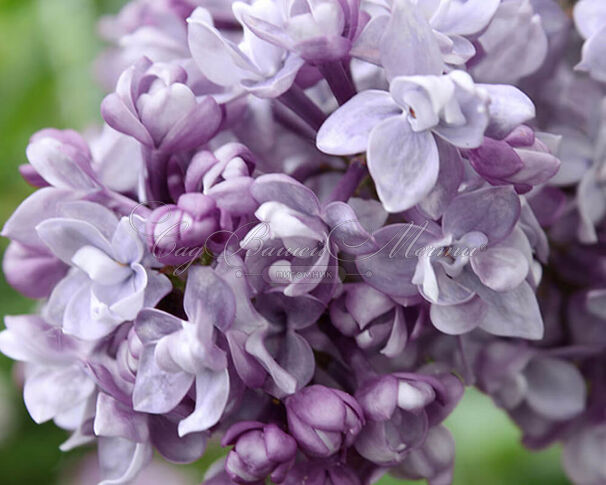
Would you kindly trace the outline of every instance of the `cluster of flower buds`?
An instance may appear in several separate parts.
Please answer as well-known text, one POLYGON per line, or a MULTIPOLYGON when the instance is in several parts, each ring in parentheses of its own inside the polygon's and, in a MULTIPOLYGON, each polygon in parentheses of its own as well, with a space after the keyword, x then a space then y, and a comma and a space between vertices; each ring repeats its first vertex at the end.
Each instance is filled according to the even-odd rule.
POLYGON ((385 473, 447 485, 453 477, 454 442, 443 423, 470 385, 488 394, 522 428, 524 445, 535 449, 561 440, 565 471, 577 485, 606 484, 606 268, 606 46, 606 3, 602 0, 580 0, 573 6, 554 0, 133 0, 116 16, 103 19, 100 31, 113 46, 98 60, 97 69, 109 92, 101 107, 105 127, 84 137, 72 131, 43 130, 32 137, 21 173, 37 189, 8 219, 1 234, 11 240, 2 264, 8 281, 24 295, 40 300, 38 314, 6 317, 0 351, 23 365, 25 405, 36 423, 51 420, 72 433, 62 450, 96 441, 103 485, 127 484, 149 463, 155 451, 171 462, 186 463, 200 459, 211 437, 220 437, 227 457, 211 467, 204 484, 371 485, 385 473))

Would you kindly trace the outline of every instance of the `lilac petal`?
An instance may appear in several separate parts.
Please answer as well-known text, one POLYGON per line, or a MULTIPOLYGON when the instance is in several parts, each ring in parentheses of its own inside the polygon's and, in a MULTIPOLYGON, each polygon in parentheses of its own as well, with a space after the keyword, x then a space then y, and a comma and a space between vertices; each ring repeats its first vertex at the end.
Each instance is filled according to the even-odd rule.
POLYGON ((449 74, 451 79, 456 80, 455 94, 458 105, 465 122, 459 126, 459 123, 449 123, 445 120, 440 120, 440 124, 433 129, 434 133, 457 147, 466 148, 473 148, 481 145, 485 131, 489 123, 488 104, 488 99, 485 92, 476 88, 471 78, 468 74, 461 71, 455 71, 449 74))
POLYGON ((524 166, 523 161, 513 148, 508 143, 490 138, 484 138, 483 144, 478 148, 466 151, 466 156, 477 173, 488 180, 498 180, 504 178, 508 179, 515 173, 520 171, 524 166))
POLYGON ((405 116, 399 116, 386 119, 374 128, 371 134, 367 153, 369 171, 376 185, 379 197, 386 210, 390 212, 400 212, 410 208, 420 202, 431 190, 437 181, 439 170, 439 157, 436 143, 432 135, 428 132, 413 132, 405 116))
POLYGON ((353 46, 350 50, 351 56, 368 62, 377 65, 381 65, 380 50, 381 40, 386 30, 391 16, 387 14, 375 14, 368 22, 355 41, 353 46))
POLYGON ((442 226, 445 234, 452 235, 456 240, 470 232, 475 231, 480 232, 487 236, 490 244, 494 244, 500 242, 510 234, 520 215, 521 209, 519 198, 510 187, 490 187, 461 195, 455 198, 444 214, 442 221, 442 226))
POLYGON ((103 479, 98 485, 125 485, 131 482, 137 475, 149 462, 152 458, 153 450, 149 442, 135 443, 122 438, 112 438, 100 437, 98 440, 99 463, 101 468, 103 479))
POLYGON ((123 217, 119 222, 111 241, 113 253, 117 260, 124 264, 140 262, 143 257, 145 249, 142 241, 139 239, 137 230, 133 226, 129 218, 123 217))
POLYGON ((453 34, 458 35, 467 36, 478 33, 486 27, 494 15, 500 4, 500 0, 456 0, 448 3, 448 6, 439 10, 431 22, 432 28, 442 33, 449 35, 453 34))
POLYGON ((587 72, 594 78, 600 81, 606 81, 606 62, 604 58, 604 46, 606 42, 606 26, 605 26, 594 35, 583 45, 581 62, 576 67, 576 69, 587 72))
POLYGON ((153 308, 167 295, 172 291, 172 284, 169 278, 165 275, 152 270, 146 269, 147 277, 147 283, 145 290, 143 305, 144 308, 153 308))
MULTIPOLYGON (((435 279, 432 280, 431 274, 429 274, 428 281, 424 281, 430 286, 421 286, 420 289, 425 299, 433 303, 440 305, 457 305, 471 300, 475 293, 455 279, 448 276, 442 264, 438 265, 430 265, 434 271, 435 279)), ((430 258, 422 258, 427 260, 430 258)), ((428 267, 425 271, 429 270, 428 267)))
POLYGON ((112 254, 111 245, 96 227, 84 221, 61 218, 54 218, 45 221, 36 226, 36 230, 39 236, 49 248, 56 256, 67 264, 71 264, 72 259, 79 249, 85 246, 92 246, 108 254, 112 254))
POLYGON ((524 281, 529 271, 529 264, 523 253, 516 249, 505 247, 496 247, 476 252, 471 258, 471 265, 474 271, 483 284, 496 291, 507 291, 512 290, 524 281))
POLYGON ((509 179, 514 183, 536 185, 543 184, 556 174, 560 166, 560 160, 547 152, 543 152, 527 149, 519 148, 515 151, 524 161, 524 168, 515 174, 509 179))
POLYGON ((41 248, 29 247, 14 241, 9 244, 5 252, 2 266, 7 282, 18 291, 29 298, 39 299, 48 297, 58 282, 64 277, 68 267, 53 255, 41 248))
POLYGON ((50 323, 59 327, 63 326, 63 321, 66 308, 72 299, 74 294, 80 291, 84 285, 89 287, 90 282, 86 274, 73 268, 55 287, 51 294, 48 302, 44 307, 42 311, 43 318, 50 323))
POLYGON ((276 292, 277 293, 263 294, 257 295, 255 303, 255 308, 262 314, 271 321, 279 321, 286 320, 287 328, 293 330, 302 330, 316 323, 326 308, 326 304, 322 301, 312 295, 306 294, 296 298, 292 298, 276 292))
POLYGON ((168 152, 189 150, 198 147, 206 142, 215 135, 222 121, 222 110, 212 97, 208 96, 200 102, 188 113, 172 126, 162 141, 159 149, 168 152))
POLYGON ((62 322, 65 333, 72 335, 83 340, 92 341, 109 335, 117 326, 120 322, 113 318, 105 312, 98 314, 94 314, 90 282, 87 283, 77 289, 77 290, 71 297, 65 308, 62 322))
POLYGON ((366 283, 378 290, 390 296, 404 298, 414 296, 418 294, 417 286, 412 283, 412 279, 417 262, 415 251, 420 248, 431 244, 437 237, 425 228, 411 224, 394 224, 383 228, 373 234, 374 238, 381 249, 373 254, 360 256, 356 260, 356 266, 366 283))
POLYGON ((125 321, 134 320, 137 314, 143 308, 145 289, 147 285, 147 272, 139 263, 132 266, 131 275, 125 280, 119 284, 108 286, 103 285, 93 282, 91 295, 93 307, 91 309, 94 315, 102 315, 106 312, 119 323, 125 321))
POLYGON ((47 365, 63 365, 74 362, 74 351, 78 351, 78 343, 62 333, 61 328, 49 325, 37 315, 30 315, 12 316, 6 315, 4 321, 7 329, 0 333, 0 351, 12 359, 21 361, 47 365))
POLYGON ((279 174, 267 174, 257 178, 251 188, 252 196, 261 204, 268 202, 278 202, 283 204, 304 214, 314 215, 320 213, 320 207, 316 196, 311 190, 287 175, 279 174))
POLYGON ((358 323, 361 329, 365 328, 368 323, 394 308, 395 304, 389 297, 370 286, 362 283, 353 283, 346 286, 345 306, 347 311, 358 323))
POLYGON ((182 329, 182 321, 171 314, 155 309, 143 309, 137 316, 135 323, 135 330, 137 335, 143 344, 148 344, 155 343, 165 336, 169 335, 182 329))
POLYGON ((531 120, 535 117, 536 113, 534 105, 528 96, 516 87, 508 85, 482 84, 476 85, 482 88, 488 92, 490 100, 489 109, 490 121, 486 131, 486 136, 498 139, 503 139, 518 126, 531 120))
POLYGON ((125 104, 122 98, 117 93, 111 93, 101 102, 101 114, 106 123, 115 130, 133 137, 144 145, 150 147, 154 146, 153 139, 145 127, 135 115, 125 104))
POLYGON ((175 408, 187 393, 194 380, 194 376, 184 372, 170 373, 159 368, 154 356, 155 346, 147 346, 140 357, 138 371, 133 393, 133 406, 136 411, 145 412, 153 414, 164 414, 175 408))
POLYGON ((192 433, 180 438, 177 431, 177 424, 170 419, 164 416, 148 416, 151 442, 159 453, 167 460, 173 463, 182 464, 191 463, 199 459, 203 455, 207 445, 208 437, 208 433, 192 433))
POLYGON ((41 369, 27 377, 24 388, 24 400, 28 411, 35 423, 42 423, 51 419, 57 415, 66 411, 84 401, 95 390, 95 384, 77 365, 73 366, 41 369), (62 392, 57 392, 58 388, 62 392))
POLYGON ((275 46, 282 46, 289 50, 293 50, 294 45, 290 37, 283 28, 260 18, 254 15, 254 10, 248 5, 244 3, 239 3, 234 5, 234 14, 239 21, 259 38, 275 46))
POLYGON ((397 424, 376 422, 368 422, 356 440, 355 448, 365 458, 377 464, 388 466, 399 464, 409 451, 422 443, 428 430, 427 413, 422 413, 418 416, 401 410, 401 418, 397 424))
POLYGON ((280 366, 267 350, 264 342, 266 330, 259 330, 251 335, 246 342, 245 349, 247 352, 257 358, 258 362, 262 365, 271 377, 279 389, 286 394, 293 394, 297 389, 297 382, 295 378, 287 372, 284 368, 280 366))
POLYGON ((294 457, 297 450, 296 443, 292 437, 284 432, 275 424, 271 423, 264 428, 264 435, 268 458, 276 462, 284 462, 288 461, 294 457))
POLYGON ((430 310, 430 319, 434 326, 440 331, 449 335, 459 335, 469 332, 474 329, 479 325, 485 310, 481 301, 477 296, 466 302, 461 304, 444 306, 442 305, 432 304, 430 310))
POLYGON ((303 59, 294 53, 289 53, 284 60, 282 66, 273 76, 266 78, 261 81, 253 81, 243 80, 242 84, 250 93, 262 98, 276 98, 283 94, 291 88, 300 69, 306 63, 303 59))
POLYGON ((373 232, 384 226, 389 214, 384 210, 380 202, 375 200, 352 197, 348 200, 348 204, 354 209, 357 218, 364 229, 372 233, 373 232))
POLYGON ((356 398, 360 404, 364 411, 365 417, 370 420, 379 422, 388 420, 392 416, 396 409, 398 400, 398 383, 397 379, 390 375, 388 375, 371 384, 363 386, 356 394, 356 398))
POLYGON ((480 323, 480 328, 494 335, 509 337, 514 337, 537 340, 542 338, 544 331, 542 318, 534 292, 528 283, 524 281, 515 289, 505 292, 496 292, 481 285, 473 288, 477 293, 483 304, 484 310, 476 321, 480 323))
POLYGON ((244 349, 247 337, 244 333, 234 330, 226 332, 226 335, 232 360, 238 374, 244 383, 249 387, 254 388, 262 386, 266 377, 266 373, 262 366, 244 349))
POLYGON ((463 165, 461 157, 458 150, 453 146, 440 139, 436 139, 440 161, 438 177, 435 185, 425 198, 419 204, 419 208, 435 220, 439 219, 444 211, 457 194, 460 185, 463 178, 463 165))
POLYGON ((485 54, 477 65, 473 69, 474 78, 487 82, 499 82, 512 83, 523 77, 533 73, 544 63, 548 50, 548 40, 539 15, 534 12, 531 2, 523 1, 501 3, 496 13, 488 27, 479 38, 479 42, 485 54), (516 38, 511 37, 512 30, 516 32, 516 38))
POLYGON ((342 430, 346 417, 346 408, 343 403, 338 394, 331 389, 320 385, 314 385, 305 388, 287 401, 287 409, 289 421, 291 417, 296 417, 303 427, 310 427, 306 423, 313 423, 313 427, 318 429, 338 432, 342 430))
POLYGON ((73 255, 72 260, 73 265, 77 267, 88 275, 90 279, 104 285, 112 285, 119 284, 130 276, 132 272, 130 268, 116 261, 105 253, 93 246, 86 245, 82 247, 73 255))
POLYGON ((563 464, 567 474, 575 483, 591 485, 602 483, 606 480, 606 462, 604 459, 604 450, 606 446, 606 425, 602 423, 603 424, 588 426, 575 431, 571 438, 566 440, 563 451, 563 464))
POLYGON ((257 204, 250 193, 250 188, 254 180, 250 177, 238 177, 236 178, 224 181, 208 189, 205 194, 216 200, 217 206, 221 209, 237 215, 250 213, 255 211, 257 204))
POLYGON ((178 434, 181 437, 194 432, 204 431, 217 424, 223 413, 228 399, 230 386, 228 369, 217 371, 206 370, 196 375, 196 407, 192 414, 182 420, 178 426, 178 434))
POLYGON ((141 442, 145 441, 148 436, 147 420, 145 415, 135 412, 129 407, 105 393, 99 393, 97 400, 97 404, 94 425, 94 431, 97 436, 114 437, 119 437, 124 438, 130 441, 141 442))
POLYGON ((398 76, 411 75, 438 75, 442 73, 443 65, 440 49, 430 26, 418 9, 408 0, 396 0, 393 5, 391 17, 381 41, 380 48, 382 64, 385 69, 388 81, 398 76))
POLYGON ((586 299, 586 306, 590 313, 606 320, 606 289, 596 289, 588 292, 586 299))
POLYGON ((55 187, 62 189, 73 189, 77 190, 90 191, 99 187, 98 183, 93 179, 92 172, 88 173, 74 158, 64 151, 62 142, 50 137, 40 139, 30 144, 27 148, 27 157, 38 173, 50 184, 55 187))
POLYGON ((190 268, 183 303, 185 311, 191 321, 204 326, 208 326, 211 330, 214 325, 223 331, 227 330, 234 320, 236 308, 235 298, 230 286, 209 267, 201 267, 197 266, 190 268))
POLYGON ((61 217, 80 220, 89 223, 98 229, 108 241, 111 241, 119 222, 119 220, 113 212, 108 208, 100 204, 83 200, 75 200, 77 201, 67 202, 60 207, 60 213, 61 217))
POLYGON ((140 95, 137 100, 136 104, 141 121, 148 130, 154 141, 154 146, 159 147, 162 143, 169 130, 174 129, 177 125, 179 121, 186 117, 188 113, 194 109, 196 105, 196 97, 186 85, 178 82, 175 82, 153 92, 148 92, 140 95))
POLYGON ((597 180, 597 175, 594 169, 585 173, 577 189, 577 202, 580 218, 579 239, 585 243, 593 243, 597 242, 597 236, 595 226, 602 219, 606 213, 606 200, 601 187, 597 180))
POLYGON ((385 345, 381 350, 380 353, 388 357, 393 358, 399 356, 406 346, 408 339, 408 332, 403 310, 399 305, 396 310, 391 332, 385 345))
MULTIPOLYGON (((312 348, 304 337, 292 330, 287 332, 285 337, 280 343, 280 347, 277 363, 291 376, 295 379, 297 389, 302 388, 311 381, 315 371, 315 360, 312 348)), ((276 396, 282 396, 285 392, 278 386, 273 386, 269 385, 268 389, 270 393, 276 396)))
POLYGON ((2 236, 18 241, 25 245, 45 246, 39 238, 35 229, 41 222, 59 215, 59 207, 73 199, 76 195, 70 190, 63 190, 50 187, 46 187, 36 191, 22 202, 12 215, 6 222, 2 230, 2 236))
POLYGON ((348 205, 342 202, 334 202, 324 207, 324 219, 328 224, 331 230, 329 234, 329 240, 337 244, 342 251, 352 255, 366 254, 379 249, 369 233, 361 226, 353 209, 348 205))
POLYGON ((585 410, 586 396, 586 386, 584 377, 574 365, 565 361, 547 357, 540 357, 532 360, 524 370, 524 374, 528 382, 526 397, 529 406, 534 410, 549 419, 556 420, 564 420, 571 419, 585 410))
POLYGON ((450 485, 452 482, 453 468, 455 456, 455 442, 449 430, 444 426, 437 426, 429 429, 427 437, 425 441, 421 447, 411 450, 402 463, 390 471, 394 476, 416 480, 426 478, 430 485, 450 485))
POLYGON ((5 320, 6 330, 0 332, 0 352, 14 360, 29 362, 47 363, 47 356, 52 358, 53 351, 49 352, 48 345, 55 347, 55 351, 62 349, 56 345, 60 340, 56 337, 60 336, 60 329, 51 327, 39 317, 30 315, 24 316, 10 316, 6 315, 5 320), (42 339, 42 345, 34 338, 44 334, 48 335, 49 339, 42 339))
POLYGON ((600 31, 606 21, 606 4, 599 0, 580 0, 575 6, 573 11, 575 24, 581 35, 586 39, 591 37, 600 31))
POLYGON ((212 19, 206 10, 198 7, 187 20, 188 24, 188 43, 192 57, 204 75, 213 83, 223 86, 231 86, 236 84, 248 77, 256 70, 251 63, 236 46, 222 36, 220 32, 212 26, 212 19))
POLYGON ((317 134, 316 145, 322 152, 334 155, 348 155, 363 152, 367 149, 370 134, 373 128, 382 121, 387 118, 400 114, 402 110, 393 100, 389 92, 377 90, 367 90, 358 94, 337 109, 323 124, 317 134))

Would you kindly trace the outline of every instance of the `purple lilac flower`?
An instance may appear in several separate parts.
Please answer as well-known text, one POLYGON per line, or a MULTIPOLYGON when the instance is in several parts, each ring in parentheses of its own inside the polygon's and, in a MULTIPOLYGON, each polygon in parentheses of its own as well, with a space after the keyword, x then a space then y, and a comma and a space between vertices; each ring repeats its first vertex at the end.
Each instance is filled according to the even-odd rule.
POLYGON ((227 457, 225 466, 228 474, 236 483, 256 483, 261 481, 269 475, 274 483, 282 483, 294 461, 297 449, 296 441, 273 423, 265 425, 258 422, 239 422, 231 427, 222 438, 222 445, 235 445, 227 457))
POLYGON ((71 432, 63 451, 91 441, 97 443, 101 484, 121 485, 135 481, 155 453, 175 463, 199 460, 213 436, 230 449, 206 474, 205 485, 275 482, 290 485, 372 485, 384 474, 442 485, 452 483, 455 443, 442 423, 460 401, 466 385, 487 393, 521 429, 523 443, 532 450, 562 441, 564 469, 576 485, 603 483, 606 321, 606 181, 605 14, 601 0, 580 0, 574 7, 574 20, 553 0, 449 0, 435 1, 135 0, 101 23, 101 35, 112 44, 96 66, 109 93, 100 105, 105 124, 84 137, 71 130, 44 129, 31 138, 20 174, 35 190, 5 223, 2 234, 10 240, 2 265, 8 282, 23 294, 39 300, 37 315, 6 316, 0 351, 21 364, 26 408, 37 423, 51 420, 71 432))
POLYGON ((287 409, 289 429, 302 450, 310 456, 325 457, 333 455, 343 447, 351 446, 354 442, 364 423, 362 411, 359 405, 353 397, 341 391, 318 385, 307 387, 296 394, 286 399, 285 404, 287 409))

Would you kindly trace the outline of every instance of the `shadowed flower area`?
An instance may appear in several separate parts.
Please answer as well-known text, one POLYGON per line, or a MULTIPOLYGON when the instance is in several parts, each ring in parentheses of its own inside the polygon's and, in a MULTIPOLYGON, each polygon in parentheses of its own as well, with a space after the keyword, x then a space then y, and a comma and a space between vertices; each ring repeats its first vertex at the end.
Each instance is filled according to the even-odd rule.
POLYGON ((554 0, 136 0, 125 8, 126 0, 0 0, 0 220, 4 228, 0 248, 5 257, 0 287, 0 484, 119 485, 220 485, 278 483, 289 485, 386 485, 428 483, 432 485, 600 485, 605 470, 589 450, 604 444, 603 415, 604 387, 585 385, 602 378, 604 330, 595 326, 606 318, 606 274, 591 259, 604 252, 606 104, 599 113, 606 80, 606 7, 598 0, 559 3, 554 0), (576 71, 565 52, 576 48, 576 71), (398 245, 402 233, 413 242, 398 245))

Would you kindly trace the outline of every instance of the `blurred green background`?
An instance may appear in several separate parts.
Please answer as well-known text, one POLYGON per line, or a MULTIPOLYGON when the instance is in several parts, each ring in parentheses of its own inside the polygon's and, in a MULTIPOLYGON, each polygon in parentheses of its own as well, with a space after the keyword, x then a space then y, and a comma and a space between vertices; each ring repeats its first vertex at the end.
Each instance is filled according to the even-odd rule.
MULTIPOLYGON (((40 128, 49 127, 84 129, 100 121, 99 105, 102 95, 92 77, 92 62, 102 47, 96 36, 96 19, 103 14, 117 12, 124 0, 0 0, 0 219, 3 224, 18 204, 32 191, 21 179, 17 170, 18 165, 25 162, 24 152, 29 136, 40 128)), ((569 483, 564 477, 559 462, 560 450, 556 447, 533 455, 519 445, 519 433, 503 413, 494 407, 488 398, 475 391, 468 391, 463 402, 447 422, 456 439, 457 453, 455 485, 556 485, 569 483)), ((82 473, 81 463, 94 451, 87 449, 62 454, 57 447, 67 436, 52 424, 36 425, 28 416, 12 376, 12 362, 0 355, 0 485, 94 484, 95 480, 86 472, 82 473)), ((3 315, 30 312, 34 304, 11 289, 2 277, 0 281, 0 311, 3 315)), ((209 458, 184 469, 183 483, 199 484, 209 462, 217 456, 217 450, 212 450, 209 458)), ((401 484, 406 482, 385 478, 380 485, 401 484)), ((2 252, 8 242, 2 239, 0 246, 2 252)), ((164 482, 170 485, 177 481, 169 479, 164 482)))

